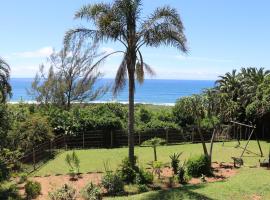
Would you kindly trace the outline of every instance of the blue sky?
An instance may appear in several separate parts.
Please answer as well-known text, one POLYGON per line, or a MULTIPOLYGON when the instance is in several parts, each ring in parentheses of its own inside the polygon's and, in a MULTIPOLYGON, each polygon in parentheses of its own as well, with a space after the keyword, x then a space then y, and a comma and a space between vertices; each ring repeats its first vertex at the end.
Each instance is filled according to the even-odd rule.
MULTIPOLYGON (((143 0, 143 17, 147 16, 157 7, 164 5, 170 5, 178 10, 185 26, 185 31, 188 41, 189 52, 188 55, 184 55, 172 48, 164 47, 156 49, 143 48, 145 61, 153 67, 157 74, 154 78, 167 79, 215 79, 220 75, 235 68, 254 66, 270 69, 270 61, 269 57, 270 47, 270 15, 269 11, 270 5, 270 1, 266 0, 206 0, 202 1, 194 0, 143 0)), ((33 77, 41 63, 46 62, 46 58, 51 52, 53 48, 57 50, 61 48, 64 34, 67 29, 87 23, 77 20, 73 20, 74 12, 79 9, 82 5, 98 1, 94 0, 48 0, 44 1, 38 0, 1 0, 0 25, 0 55, 8 61, 12 69, 11 77, 33 77)), ((108 78, 114 77, 117 67, 121 60, 121 56, 114 56, 108 60, 101 69, 108 78)), ((108 51, 122 49, 121 45, 117 44, 108 43, 100 45, 100 51, 108 51)))

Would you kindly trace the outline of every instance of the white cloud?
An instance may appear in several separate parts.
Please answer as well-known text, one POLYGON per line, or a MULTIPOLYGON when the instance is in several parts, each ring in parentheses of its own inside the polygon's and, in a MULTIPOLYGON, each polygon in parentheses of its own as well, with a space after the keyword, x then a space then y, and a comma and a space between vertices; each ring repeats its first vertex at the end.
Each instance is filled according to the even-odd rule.
POLYGON ((44 47, 42 48, 41 48, 37 50, 33 51, 17 52, 12 54, 13 56, 23 58, 32 58, 47 57, 53 53, 53 48, 51 47, 44 47))

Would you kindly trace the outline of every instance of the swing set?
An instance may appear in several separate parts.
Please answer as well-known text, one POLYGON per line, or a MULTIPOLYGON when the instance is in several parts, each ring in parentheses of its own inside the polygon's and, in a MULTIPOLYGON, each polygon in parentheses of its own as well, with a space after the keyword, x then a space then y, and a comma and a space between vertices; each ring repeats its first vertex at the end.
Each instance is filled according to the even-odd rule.
MULTIPOLYGON (((236 148, 242 148, 243 150, 240 156, 241 159, 246 151, 248 151, 247 152, 255 154, 261 157, 263 157, 263 154, 260 143, 257 136, 256 131, 256 126, 246 124, 234 121, 231 121, 230 124, 230 128, 227 129, 227 138, 229 138, 229 133, 231 132, 233 136, 232 137, 237 139, 237 143, 236 148), (248 150, 247 148, 251 139, 254 134, 255 137, 259 148, 260 154, 258 154, 248 150), (247 140, 247 141, 244 147, 241 147, 241 143, 240 142, 242 139, 247 140)), ((224 145, 224 139, 223 141, 223 147, 224 145)))

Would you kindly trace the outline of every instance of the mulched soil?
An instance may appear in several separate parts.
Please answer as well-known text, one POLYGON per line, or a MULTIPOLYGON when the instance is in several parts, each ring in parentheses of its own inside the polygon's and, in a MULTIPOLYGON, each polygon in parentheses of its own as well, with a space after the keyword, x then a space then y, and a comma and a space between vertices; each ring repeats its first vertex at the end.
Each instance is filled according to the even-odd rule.
MULTIPOLYGON (((65 183, 72 186, 78 191, 78 195, 84 186, 90 182, 92 182, 95 184, 101 184, 102 173, 90 173, 86 174, 81 174, 77 180, 72 180, 69 175, 60 175, 56 176, 56 175, 41 177, 32 177, 28 179, 35 181, 40 182, 42 189, 42 194, 36 199, 41 200, 48 199, 48 193, 64 185, 65 183)), ((233 163, 220 163, 214 162, 212 164, 214 175, 213 177, 206 177, 206 182, 212 182, 221 181, 233 176, 237 173, 237 170, 233 167, 233 163)), ((171 168, 167 167, 162 170, 160 183, 158 184, 159 188, 163 189, 167 189, 173 187, 179 187, 179 184, 175 184, 174 186, 169 186, 168 181, 169 177, 172 177, 173 173, 171 168)), ((187 183, 192 184, 198 184, 202 183, 201 178, 193 178, 187 183)), ((23 194, 24 192, 23 185, 19 185, 20 193, 23 194)), ((258 198, 254 198, 255 200, 260 199, 258 198)))

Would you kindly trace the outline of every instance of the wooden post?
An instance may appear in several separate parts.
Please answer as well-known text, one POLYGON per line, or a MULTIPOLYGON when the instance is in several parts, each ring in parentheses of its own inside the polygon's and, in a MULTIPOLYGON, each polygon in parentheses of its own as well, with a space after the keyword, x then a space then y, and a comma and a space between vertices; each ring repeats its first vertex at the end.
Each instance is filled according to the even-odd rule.
POLYGON ((141 132, 139 130, 138 135, 139 145, 141 145, 141 132))
POLYGON ((33 147, 33 167, 35 171, 36 169, 36 160, 35 149, 33 147))
POLYGON ((241 155, 240 157, 241 159, 243 155, 246 150, 247 147, 249 143, 255 129, 254 128, 249 136, 248 140, 241 155))
POLYGON ((110 134, 111 144, 110 145, 112 149, 113 147, 113 133, 111 129, 110 134))
POLYGON ((85 147, 85 133, 83 131, 83 150, 85 147))
POLYGON ((169 136, 168 132, 169 132, 167 128, 165 129, 166 133, 166 145, 168 145, 169 141, 169 136))
POLYGON ((52 156, 52 139, 50 139, 50 153, 52 156))
POLYGON ((66 139, 66 135, 64 135, 64 142, 65 150, 67 150, 67 144, 66 139))

